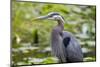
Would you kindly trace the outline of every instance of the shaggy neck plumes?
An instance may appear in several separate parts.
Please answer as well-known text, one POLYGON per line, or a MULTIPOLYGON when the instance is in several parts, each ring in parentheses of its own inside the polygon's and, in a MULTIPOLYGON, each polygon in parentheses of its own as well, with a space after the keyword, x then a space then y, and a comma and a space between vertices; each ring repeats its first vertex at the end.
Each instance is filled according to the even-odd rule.
POLYGON ((65 21, 61 20, 56 21, 58 22, 57 26, 53 28, 51 35, 51 41, 52 53, 57 57, 59 58, 57 59, 61 59, 62 62, 66 62, 66 59, 64 53, 65 52, 63 48, 64 48, 64 45, 61 44, 63 44, 62 41, 63 43, 62 34, 64 27, 64 22, 65 21), (57 49, 55 49, 56 46, 57 49))

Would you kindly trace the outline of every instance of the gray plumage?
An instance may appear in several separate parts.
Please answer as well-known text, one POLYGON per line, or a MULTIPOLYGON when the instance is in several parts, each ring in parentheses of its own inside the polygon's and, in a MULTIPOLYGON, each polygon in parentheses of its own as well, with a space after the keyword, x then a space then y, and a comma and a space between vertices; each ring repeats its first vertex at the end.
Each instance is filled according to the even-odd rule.
POLYGON ((59 60, 59 62, 63 63, 68 62, 72 63, 73 62, 82 62, 83 60, 83 55, 80 44, 79 43, 75 37, 76 36, 71 35, 73 34, 67 31, 63 31, 64 29, 64 22, 65 22, 63 18, 59 13, 55 12, 50 12, 52 13, 47 14, 49 15, 38 17, 38 19, 48 19, 57 21, 58 25, 57 23, 57 27, 56 25, 52 30, 51 37, 51 42, 52 52, 59 60))

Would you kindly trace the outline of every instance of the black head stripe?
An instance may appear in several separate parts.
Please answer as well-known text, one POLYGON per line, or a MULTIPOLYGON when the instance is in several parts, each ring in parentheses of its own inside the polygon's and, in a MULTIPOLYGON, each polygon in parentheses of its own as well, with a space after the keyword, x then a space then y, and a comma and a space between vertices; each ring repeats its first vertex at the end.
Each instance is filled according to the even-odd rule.
POLYGON ((48 14, 49 16, 60 15, 58 12, 52 12, 48 14))
POLYGON ((55 12, 50 15, 61 15, 59 13, 55 12))

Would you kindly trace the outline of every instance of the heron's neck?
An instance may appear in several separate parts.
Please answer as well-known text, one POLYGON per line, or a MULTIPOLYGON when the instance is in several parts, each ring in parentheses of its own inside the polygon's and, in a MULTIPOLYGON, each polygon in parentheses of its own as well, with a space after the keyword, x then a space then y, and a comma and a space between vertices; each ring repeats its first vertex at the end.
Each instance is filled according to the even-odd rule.
POLYGON ((60 20, 58 20, 58 25, 55 27, 54 28, 52 31, 51 38, 51 43, 52 51, 54 55, 61 59, 62 62, 65 62, 66 61, 65 56, 65 49, 63 43, 62 30, 63 32, 64 26, 64 21, 60 20))
POLYGON ((55 35, 56 35, 58 38, 59 34, 62 34, 62 32, 64 29, 64 21, 62 20, 57 20, 58 23, 56 27, 53 28, 52 33, 52 37, 53 35, 56 39, 55 35), (58 35, 58 36, 57 36, 57 35, 58 35))
POLYGON ((64 22, 61 18, 61 20, 56 21, 58 22, 58 25, 57 26, 61 28, 62 31, 64 28, 64 22))

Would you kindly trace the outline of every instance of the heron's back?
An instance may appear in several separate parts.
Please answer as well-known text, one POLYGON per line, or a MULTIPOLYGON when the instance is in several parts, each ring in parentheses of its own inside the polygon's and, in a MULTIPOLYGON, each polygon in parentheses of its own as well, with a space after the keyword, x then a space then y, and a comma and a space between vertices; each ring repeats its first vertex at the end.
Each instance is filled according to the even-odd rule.
POLYGON ((78 41, 77 40, 70 32, 64 31, 63 34, 63 42, 65 47, 66 53, 66 58, 67 62, 82 62, 83 60, 83 55, 81 47, 78 41))

